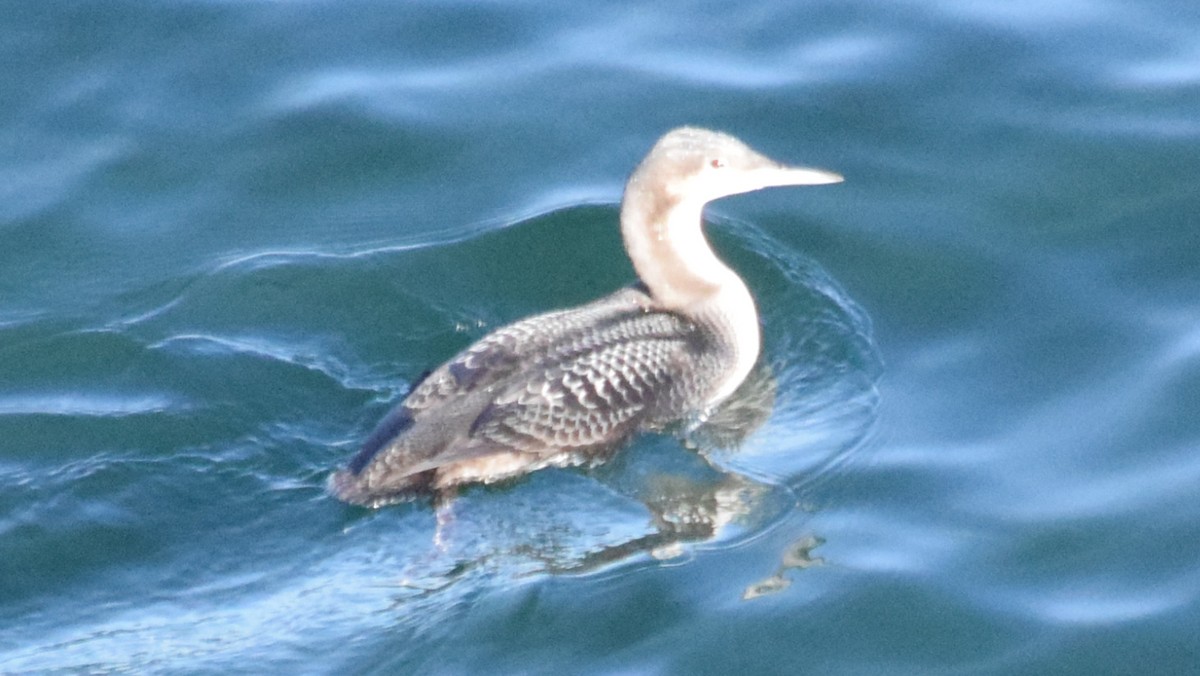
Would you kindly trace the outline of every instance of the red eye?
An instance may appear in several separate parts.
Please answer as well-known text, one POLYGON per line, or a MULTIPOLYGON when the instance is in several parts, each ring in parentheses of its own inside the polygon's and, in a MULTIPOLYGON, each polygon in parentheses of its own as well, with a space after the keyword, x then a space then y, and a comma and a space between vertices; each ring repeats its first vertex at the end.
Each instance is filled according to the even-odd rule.
POLYGON ((724 162, 720 159, 712 159, 710 163, 711 167, 715 169, 724 167, 724 162))

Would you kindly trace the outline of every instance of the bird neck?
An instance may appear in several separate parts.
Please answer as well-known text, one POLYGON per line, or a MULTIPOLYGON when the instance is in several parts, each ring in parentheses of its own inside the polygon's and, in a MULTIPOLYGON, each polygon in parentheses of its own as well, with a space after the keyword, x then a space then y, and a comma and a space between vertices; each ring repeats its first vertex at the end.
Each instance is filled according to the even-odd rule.
POLYGON ((702 202, 687 199, 666 191, 647 191, 632 183, 627 189, 621 212, 622 235, 627 252, 639 277, 655 299, 666 308, 687 314, 691 309, 712 299, 729 286, 745 288, 738 275, 716 256, 702 231, 702 202))
POLYGON ((622 207, 621 220, 624 243, 635 270, 655 301, 665 309, 680 313, 704 327, 717 339, 717 347, 728 356, 728 369, 707 399, 709 405, 716 404, 732 393, 753 367, 760 350, 759 321, 753 298, 742 279, 716 256, 704 235, 702 228, 703 202, 686 200, 668 192, 642 190, 635 179, 627 189, 622 207))

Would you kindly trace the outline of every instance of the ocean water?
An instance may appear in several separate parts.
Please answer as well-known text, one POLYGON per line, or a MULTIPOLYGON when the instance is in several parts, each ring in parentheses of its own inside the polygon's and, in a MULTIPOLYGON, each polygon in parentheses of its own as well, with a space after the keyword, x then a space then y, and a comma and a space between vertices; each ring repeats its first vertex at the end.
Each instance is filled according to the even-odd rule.
POLYGON ((1200 11, 1194 2, 1155 0, 661 3, 201 1, 31 2, 0 2, 0 499, 0 673, 460 673, 1179 674, 1200 673, 1200 11), (688 440, 648 434, 596 470, 546 470, 519 482, 465 491, 441 525, 428 503, 359 510, 330 498, 323 484, 416 378, 492 328, 532 313, 590 300, 634 279, 616 231, 623 180, 658 136, 683 123, 723 128, 777 159, 843 172, 844 185, 766 191, 716 202, 707 213, 713 242, 755 292, 763 319, 764 359, 741 403, 754 424, 738 444, 707 428, 688 440))

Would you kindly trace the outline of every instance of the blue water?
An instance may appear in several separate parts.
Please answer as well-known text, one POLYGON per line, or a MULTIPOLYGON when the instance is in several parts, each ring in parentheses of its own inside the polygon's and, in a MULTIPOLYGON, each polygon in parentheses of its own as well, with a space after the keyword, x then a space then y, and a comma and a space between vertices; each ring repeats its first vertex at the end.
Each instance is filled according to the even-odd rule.
POLYGON ((1200 650, 1200 42, 1200 12, 1192 1, 700 3, 618 3, 585 8, 549 2, 17 2, 0 2, 0 672, 612 673, 1037 674, 1196 673, 1200 650), (505 321, 595 298, 633 279, 615 229, 622 181, 659 134, 683 123, 727 129, 777 159, 838 170, 846 184, 731 197, 709 208, 709 229, 723 256, 747 278, 763 314, 764 356, 753 401, 773 403, 740 445, 710 430, 688 441, 650 434, 595 471, 546 470, 515 484, 466 491, 441 529, 429 504, 410 503, 370 512, 338 503, 323 486, 418 375, 505 321))

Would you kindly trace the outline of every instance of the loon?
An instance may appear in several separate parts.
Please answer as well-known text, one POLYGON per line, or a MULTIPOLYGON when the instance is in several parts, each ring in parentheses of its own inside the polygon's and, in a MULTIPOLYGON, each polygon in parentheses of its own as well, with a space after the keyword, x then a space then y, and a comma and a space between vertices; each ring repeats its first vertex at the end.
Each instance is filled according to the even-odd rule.
POLYGON ((345 502, 374 508, 411 497, 451 494, 460 484, 496 482, 547 467, 602 462, 638 431, 659 429, 692 415, 704 415, 731 395, 752 370, 760 351, 760 328, 754 300, 742 279, 716 256, 702 230, 703 205, 718 198, 775 186, 815 185, 841 182, 841 175, 817 169, 784 165, 763 156, 730 134, 684 126, 662 136, 628 179, 621 204, 620 225, 624 244, 640 282, 589 304, 529 317, 491 332, 416 383, 404 400, 386 415, 347 466, 330 476, 329 491, 345 502))

